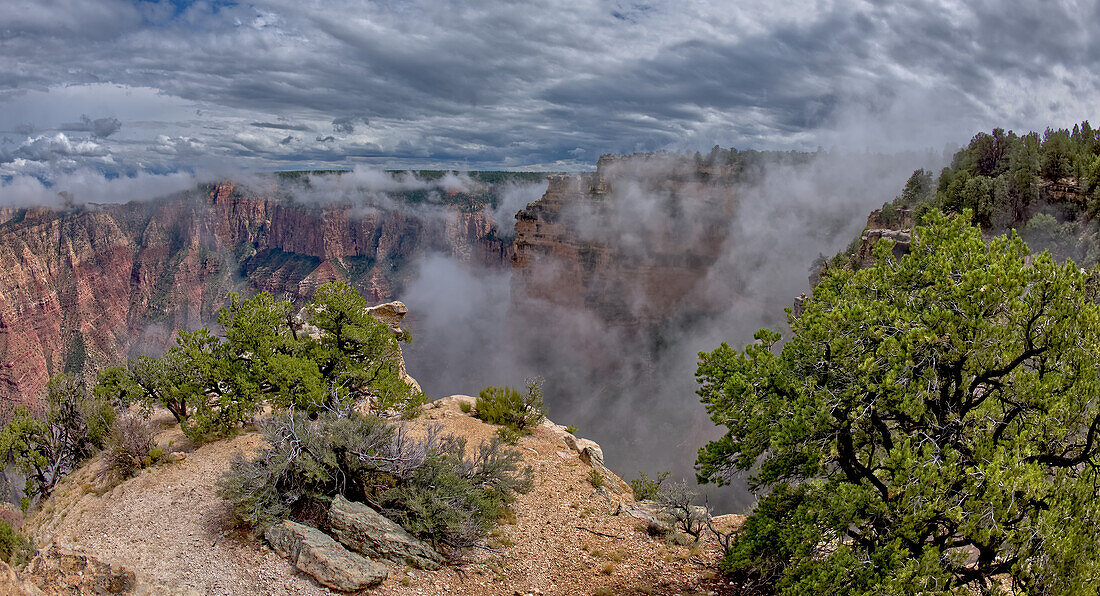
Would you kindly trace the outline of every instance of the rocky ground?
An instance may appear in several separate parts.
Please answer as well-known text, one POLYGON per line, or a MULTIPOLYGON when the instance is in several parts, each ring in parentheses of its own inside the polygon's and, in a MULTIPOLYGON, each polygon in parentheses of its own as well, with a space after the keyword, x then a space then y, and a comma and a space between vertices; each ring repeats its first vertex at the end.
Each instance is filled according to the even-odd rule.
MULTIPOLYGON (((626 515, 613 515, 620 500, 632 501, 631 495, 595 490, 588 480, 592 467, 577 449, 566 444, 562 428, 548 423, 520 441, 518 448, 535 472, 535 488, 515 503, 515 518, 499 526, 482 549, 474 549, 455 563, 434 572, 390 565, 387 581, 369 592, 381 595, 442 594, 512 595, 517 594, 692 594, 723 593, 723 584, 714 572, 720 549, 710 535, 698 546, 680 545, 674 540, 647 536, 644 522, 626 515)), ((97 477, 100 465, 97 460, 65 479, 45 506, 29 518, 23 529, 42 546, 56 540, 70 540, 104 562, 127 568, 145 581, 210 594, 332 594, 264 544, 235 526, 229 504, 216 495, 216 484, 235 452, 250 453, 262 446, 262 436, 254 431, 194 448, 165 417, 160 442, 177 452, 174 462, 158 466, 114 487, 97 477)), ((408 423, 419 430, 436 421, 444 423, 447 431, 467 438, 472 446, 491 437, 496 428, 461 412, 460 402, 473 399, 454 396, 427 405, 421 418, 408 423)), ((734 515, 719 519, 726 526, 741 521, 734 515)), ((622 486, 619 478, 609 478, 609 487, 622 486)))

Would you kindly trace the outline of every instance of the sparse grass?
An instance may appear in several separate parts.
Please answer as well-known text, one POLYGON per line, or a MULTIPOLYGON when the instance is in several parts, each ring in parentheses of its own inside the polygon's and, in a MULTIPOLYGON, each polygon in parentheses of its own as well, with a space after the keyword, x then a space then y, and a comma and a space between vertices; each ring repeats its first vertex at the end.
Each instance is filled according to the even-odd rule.
POLYGON ((605 480, 603 476, 600 472, 595 469, 590 469, 588 476, 588 481, 594 488, 599 489, 605 485, 605 480))
POLYGON ((612 575, 616 568, 615 563, 609 561, 601 565, 600 572, 605 575, 612 575))

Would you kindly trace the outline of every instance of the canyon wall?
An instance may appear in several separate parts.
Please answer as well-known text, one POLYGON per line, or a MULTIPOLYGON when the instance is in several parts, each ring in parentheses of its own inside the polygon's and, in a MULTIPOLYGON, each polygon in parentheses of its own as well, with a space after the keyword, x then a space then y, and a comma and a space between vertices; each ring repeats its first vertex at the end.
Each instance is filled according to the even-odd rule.
POLYGON ((594 174, 550 176, 547 193, 516 215, 512 287, 512 308, 527 318, 558 308, 588 312, 602 323, 618 329, 650 329, 691 313, 702 317, 721 308, 707 283, 707 273, 720 256, 728 231, 727 220, 735 204, 731 172, 681 157, 655 154, 623 157, 603 156, 594 174))
POLYGON ((511 243, 498 237, 488 210, 375 208, 347 204, 315 205, 294 203, 273 193, 257 194, 229 181, 168 198, 110 206, 88 206, 63 210, 5 208, 0 213, 0 416, 17 404, 38 405, 49 377, 61 371, 86 372, 126 355, 165 350, 176 328, 195 328, 211 324, 230 291, 251 294, 262 290, 298 302, 307 299, 320 284, 341 278, 353 282, 372 302, 391 300, 409 275, 407 267, 418 255, 436 252, 487 267, 504 267, 511 261, 511 243))

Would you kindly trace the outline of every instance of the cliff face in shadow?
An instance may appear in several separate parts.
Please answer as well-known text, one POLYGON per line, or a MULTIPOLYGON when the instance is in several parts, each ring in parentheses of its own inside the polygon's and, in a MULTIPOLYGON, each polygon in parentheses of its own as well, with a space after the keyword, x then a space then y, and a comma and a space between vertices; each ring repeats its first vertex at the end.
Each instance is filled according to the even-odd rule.
POLYGON ((165 199, 108 206, 90 206, 62 211, 42 209, 4 209, 0 220, 0 415, 19 403, 36 406, 48 377, 61 371, 86 372, 122 356, 165 350, 175 329, 209 325, 231 291, 251 294, 263 290, 298 302, 307 299, 320 284, 337 279, 350 280, 371 301, 391 300, 409 275, 405 266, 419 255, 436 252, 488 267, 504 267, 511 259, 510 242, 498 238, 488 209, 406 209, 395 203, 386 208, 365 208, 345 203, 318 205, 295 203, 273 191, 259 194, 227 181, 165 199))

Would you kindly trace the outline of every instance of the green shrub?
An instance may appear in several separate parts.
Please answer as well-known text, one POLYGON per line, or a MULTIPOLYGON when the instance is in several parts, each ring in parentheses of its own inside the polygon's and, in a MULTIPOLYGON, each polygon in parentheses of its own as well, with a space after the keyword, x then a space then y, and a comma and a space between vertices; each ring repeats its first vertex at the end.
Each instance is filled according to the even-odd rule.
POLYGON ((460 410, 464 413, 470 413, 473 409, 473 405, 464 401, 459 403, 460 410))
POLYGON ((263 429, 269 446, 251 460, 238 457, 220 483, 220 494, 231 502, 239 520, 259 531, 283 519, 316 519, 335 494, 371 504, 416 536, 439 546, 458 548, 474 545, 491 527, 518 493, 526 492, 532 485, 531 468, 520 469, 521 457, 516 451, 503 449, 499 438, 480 445, 474 454, 467 458, 465 440, 442 434, 440 426, 431 426, 423 439, 413 439, 404 427, 396 426, 376 416, 363 416, 353 412, 324 414, 315 421, 292 409, 278 416, 263 429))
POLYGON ((508 426, 502 426, 496 430, 496 436, 504 443, 511 446, 517 445, 521 437, 523 436, 522 433, 508 426))
POLYGON ((605 485, 605 479, 601 473, 595 469, 590 469, 588 477, 588 481, 594 488, 599 489, 605 485))
POLYGON ((660 493, 663 484, 670 474, 669 470, 659 474, 651 480, 645 472, 639 472, 639 478, 629 481, 629 484, 636 500, 656 500, 660 493))
POLYGON ((414 415, 425 402, 425 396, 405 382, 401 375, 401 351, 391 329, 367 313, 365 299, 348 283, 336 282, 322 285, 304 309, 305 321, 298 319, 290 302, 278 301, 265 291, 245 300, 231 293, 228 306, 217 313, 222 335, 203 329, 179 332, 176 343, 161 358, 140 357, 123 366, 105 370, 98 382, 94 393, 120 405, 137 401, 147 408, 164 407, 170 411, 191 440, 222 436, 247 423, 268 404, 281 409, 293 407, 313 415, 342 406, 342 400, 366 401, 372 413, 414 415))
POLYGON ((409 420, 413 420, 419 416, 423 407, 429 401, 427 395, 422 392, 416 391, 412 391, 405 394, 404 401, 400 403, 402 419, 409 420))
POLYGON ((507 426, 524 434, 530 433, 530 429, 545 419, 545 414, 541 389, 542 379, 528 379, 527 384, 527 393, 523 394, 510 387, 488 387, 480 392, 476 405, 476 417, 489 423, 507 426))
POLYGON ((27 539, 7 521, 0 521, 0 560, 14 567, 21 568, 37 553, 33 544, 27 539))
POLYGON ((568 425, 565 430, 569 433, 575 436, 576 436, 578 430, 577 426, 573 425, 568 425))

